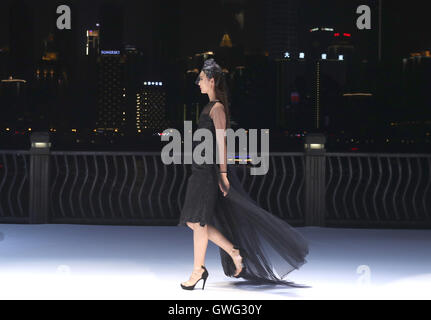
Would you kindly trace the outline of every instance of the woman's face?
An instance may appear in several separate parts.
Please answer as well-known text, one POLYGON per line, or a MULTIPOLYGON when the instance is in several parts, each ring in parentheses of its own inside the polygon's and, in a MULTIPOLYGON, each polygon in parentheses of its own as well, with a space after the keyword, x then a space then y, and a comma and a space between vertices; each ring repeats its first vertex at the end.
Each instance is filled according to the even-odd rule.
POLYGON ((213 90, 214 86, 214 79, 208 79, 206 75, 202 70, 199 75, 199 85, 202 93, 207 93, 211 91, 209 90, 213 90))

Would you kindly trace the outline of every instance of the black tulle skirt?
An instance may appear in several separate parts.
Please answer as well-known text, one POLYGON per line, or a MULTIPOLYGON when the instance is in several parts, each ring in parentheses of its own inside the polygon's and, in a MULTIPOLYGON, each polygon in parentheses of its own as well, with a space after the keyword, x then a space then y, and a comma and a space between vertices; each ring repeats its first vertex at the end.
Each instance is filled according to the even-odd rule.
MULTIPOLYGON (((309 251, 308 241, 296 230, 286 222, 259 206, 248 194, 244 189, 239 179, 237 171, 239 169, 237 165, 227 165, 230 188, 226 196, 219 190, 214 213, 209 219, 209 223, 217 229, 230 241, 245 252, 246 257, 243 258, 243 263, 246 268, 245 276, 241 277, 255 284, 280 284, 292 286, 299 286, 294 283, 285 279, 289 273, 301 267, 307 262, 305 258, 309 251)), ((221 260, 225 275, 232 276, 237 272, 232 259, 223 249, 219 248, 221 260)))
POLYGON ((218 180, 215 165, 206 165, 208 164, 200 165, 192 164, 192 174, 188 177, 186 192, 183 206, 181 210, 178 226, 185 226, 187 222, 200 222, 201 226, 212 223, 212 219, 215 213, 215 207, 220 200, 218 192, 221 192, 218 185, 218 180))

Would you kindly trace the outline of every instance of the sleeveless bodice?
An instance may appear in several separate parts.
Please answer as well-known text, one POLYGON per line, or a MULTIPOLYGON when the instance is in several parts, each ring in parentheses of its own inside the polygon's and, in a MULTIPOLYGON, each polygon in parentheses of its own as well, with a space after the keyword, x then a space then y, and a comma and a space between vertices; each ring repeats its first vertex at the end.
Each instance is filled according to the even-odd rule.
MULTIPOLYGON (((213 167, 216 163, 216 132, 213 120, 212 119, 209 114, 212 108, 216 102, 220 102, 219 100, 215 100, 209 102, 202 110, 199 117, 198 122, 197 129, 204 128, 210 130, 212 134, 213 146, 213 154, 212 158, 213 160, 213 164, 209 164, 205 163, 200 165, 195 163, 193 159, 193 166, 201 168, 204 166, 209 167, 207 166, 213 167)), ((201 141, 193 141, 192 146, 193 151, 197 145, 198 145, 205 140, 202 137, 201 141)), ((205 150, 202 151, 202 156, 206 155, 205 154, 205 150)))
POLYGON ((212 108, 216 102, 219 102, 219 100, 213 100, 215 101, 210 101, 203 109, 200 114, 200 116, 198 122, 198 128, 206 128, 210 130, 214 130, 215 133, 215 130, 214 123, 212 119, 209 115, 210 112, 212 108))

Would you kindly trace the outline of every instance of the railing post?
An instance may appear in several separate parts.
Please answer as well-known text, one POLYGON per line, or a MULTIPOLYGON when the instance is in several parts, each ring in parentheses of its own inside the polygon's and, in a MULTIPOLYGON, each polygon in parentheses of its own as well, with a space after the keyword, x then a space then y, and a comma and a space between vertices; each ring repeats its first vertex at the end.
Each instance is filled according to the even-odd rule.
POLYGON ((49 133, 45 132, 32 132, 30 137, 31 141, 30 158, 30 182, 29 221, 30 224, 43 224, 48 223, 49 210, 49 206, 48 202, 49 198, 49 156, 51 144, 49 141, 49 133))
POLYGON ((325 171, 326 151, 325 147, 326 139, 325 135, 321 134, 308 134, 305 138, 305 217, 305 226, 317 226, 321 227, 325 226, 325 212, 326 208, 325 197, 325 171))

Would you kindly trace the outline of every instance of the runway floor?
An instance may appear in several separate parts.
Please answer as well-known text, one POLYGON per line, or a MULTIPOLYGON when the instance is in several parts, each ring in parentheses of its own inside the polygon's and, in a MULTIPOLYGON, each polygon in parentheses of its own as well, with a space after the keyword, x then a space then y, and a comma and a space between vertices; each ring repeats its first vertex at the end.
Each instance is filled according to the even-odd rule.
POLYGON ((309 287, 303 288, 292 288, 280 286, 268 286, 262 287, 249 285, 242 279, 231 278, 224 275, 217 246, 209 241, 205 264, 210 273, 204 291, 201 280, 193 291, 182 290, 179 283, 188 280, 193 267, 193 231, 186 227, 64 225, 57 224, 35 225, 0 224, 0 299, 145 299, 182 300, 221 299, 225 300, 278 299, 431 299, 431 230, 407 230, 341 229, 310 227, 297 228, 310 242, 310 253, 304 266, 288 275, 288 280, 309 287))

